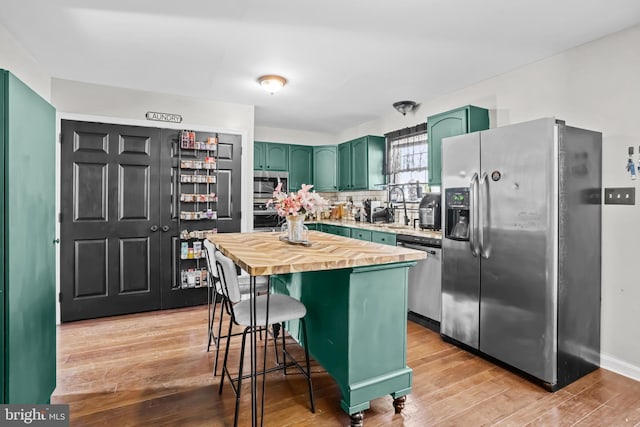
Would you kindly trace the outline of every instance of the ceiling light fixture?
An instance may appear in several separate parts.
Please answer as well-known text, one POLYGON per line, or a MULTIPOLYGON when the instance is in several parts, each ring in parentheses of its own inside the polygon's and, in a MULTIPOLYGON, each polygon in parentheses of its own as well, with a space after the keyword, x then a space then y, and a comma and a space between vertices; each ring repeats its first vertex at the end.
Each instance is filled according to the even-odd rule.
POLYGON ((273 95, 273 94, 281 89, 287 82, 285 78, 278 75, 265 75, 258 78, 259 83, 263 89, 273 95))
POLYGON ((396 110, 404 115, 406 115, 407 112, 411 112, 417 105, 417 103, 413 101, 401 101, 393 103, 393 106, 396 110))

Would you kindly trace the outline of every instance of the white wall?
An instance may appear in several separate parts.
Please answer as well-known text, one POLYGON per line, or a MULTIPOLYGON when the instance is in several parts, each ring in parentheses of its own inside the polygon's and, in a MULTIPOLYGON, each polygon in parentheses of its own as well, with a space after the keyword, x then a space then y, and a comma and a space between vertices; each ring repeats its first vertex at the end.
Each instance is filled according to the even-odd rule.
POLYGON ((243 213, 241 226, 242 232, 252 228, 252 199, 254 106, 249 105, 225 103, 193 98, 91 84, 53 78, 52 83, 52 101, 61 117, 100 121, 105 122, 180 129, 184 128, 200 130, 242 134, 242 181, 241 208, 243 213), (145 114, 149 111, 180 114, 183 118, 183 123, 177 124, 145 120, 145 114))
POLYGON ((335 144, 335 135, 315 132, 294 130, 268 127, 255 127, 255 132, 254 139, 257 141, 274 142, 290 144, 311 145, 315 146, 335 144))
MULTIPOLYGON (((632 181, 625 170, 628 146, 634 146, 636 164, 639 159, 640 140, 638 102, 640 98, 640 25, 569 50, 563 53, 482 82, 431 101, 422 102, 416 114, 410 113, 405 117, 396 113, 342 132, 338 136, 338 141, 345 141, 364 134, 380 134, 422 122, 429 115, 468 104, 484 107, 491 110, 491 128, 539 118, 553 116, 566 121, 568 125, 601 131, 603 135, 603 183, 605 187, 639 187, 638 181, 632 181)), ((637 263, 640 238, 640 201, 634 206, 603 205, 602 280, 602 334, 602 366, 640 380, 640 336, 635 329, 640 323, 640 275, 637 263)), ((420 98, 416 93, 415 101, 419 102, 420 98)), ((640 193, 636 190, 639 201, 640 193)))
POLYGON ((51 78, 48 74, 22 46, 13 37, 4 26, 0 25, 0 68, 10 71, 17 77, 30 87, 42 97, 50 102, 51 90, 51 78))

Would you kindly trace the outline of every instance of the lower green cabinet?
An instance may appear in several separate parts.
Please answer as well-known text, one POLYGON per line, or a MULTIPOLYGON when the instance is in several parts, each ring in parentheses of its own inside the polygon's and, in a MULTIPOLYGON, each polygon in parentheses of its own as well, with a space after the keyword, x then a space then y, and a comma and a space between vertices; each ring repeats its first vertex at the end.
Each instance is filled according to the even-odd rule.
POLYGON ((356 239, 368 241, 371 241, 372 231, 354 228, 352 229, 351 230, 351 237, 356 239))
POLYGON ((371 241, 375 243, 387 244, 389 245, 396 246, 396 235, 392 233, 379 232, 373 231, 371 235, 371 241))
POLYGON ((396 244, 396 235, 393 233, 382 232, 363 229, 355 227, 342 226, 322 223, 312 223, 310 224, 306 224, 309 230, 315 230, 325 232, 331 234, 354 238, 356 239, 395 246, 396 244))

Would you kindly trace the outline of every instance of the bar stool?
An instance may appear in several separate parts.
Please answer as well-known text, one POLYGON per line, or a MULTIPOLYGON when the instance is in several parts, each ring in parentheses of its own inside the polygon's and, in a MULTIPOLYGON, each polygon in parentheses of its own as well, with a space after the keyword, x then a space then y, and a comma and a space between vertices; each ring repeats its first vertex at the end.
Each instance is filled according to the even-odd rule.
MULTIPOLYGON (((286 368, 294 366, 306 377, 310 399, 311 412, 315 414, 315 408, 307 341, 307 335, 305 322, 306 308, 303 303, 289 296, 277 294, 256 295, 256 325, 265 325, 267 318, 267 303, 269 325, 280 324, 282 328, 282 342, 283 362, 274 367, 255 374, 264 374, 278 370, 283 369, 286 376, 286 368), (284 322, 300 319, 305 352, 306 370, 286 351, 284 332, 284 322), (287 356, 291 361, 287 363, 287 356)), ((240 395, 242 380, 252 376, 248 375, 243 376, 243 363, 247 332, 253 332, 250 320, 250 300, 240 300, 241 295, 233 261, 224 255, 216 249, 215 258, 221 287, 229 304, 230 308, 232 321, 229 326, 219 389, 221 395, 225 376, 228 377, 236 398, 234 421, 234 426, 237 426, 240 395), (238 376, 233 379, 230 374, 227 365, 232 324, 245 327, 242 333, 242 340, 238 376)))
MULTIPOLYGON (((207 352, 210 351, 211 344, 214 343, 215 349, 213 376, 217 375, 218 358, 220 347, 220 340, 227 336, 221 336, 224 313, 231 314, 226 304, 224 293, 222 289, 214 259, 215 246, 210 241, 205 239, 204 243, 205 257, 209 276, 208 299, 208 337, 207 352), (220 310, 217 328, 217 333, 214 333, 214 326, 216 307, 220 303, 220 310)), ((242 300, 249 297, 249 276, 237 276, 242 300)), ((256 278, 256 288, 259 293, 268 292, 269 279, 265 276, 256 278)), ((233 336, 241 335, 241 333, 234 333, 233 336)))

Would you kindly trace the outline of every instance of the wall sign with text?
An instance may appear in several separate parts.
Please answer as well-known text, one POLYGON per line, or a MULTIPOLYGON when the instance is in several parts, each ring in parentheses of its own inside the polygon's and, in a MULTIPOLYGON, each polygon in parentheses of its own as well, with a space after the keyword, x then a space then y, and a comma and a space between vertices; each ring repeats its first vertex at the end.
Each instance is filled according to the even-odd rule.
POLYGON ((178 114, 165 113, 155 112, 147 112, 146 115, 147 120, 162 121, 166 122, 181 123, 182 121, 182 116, 178 114))

